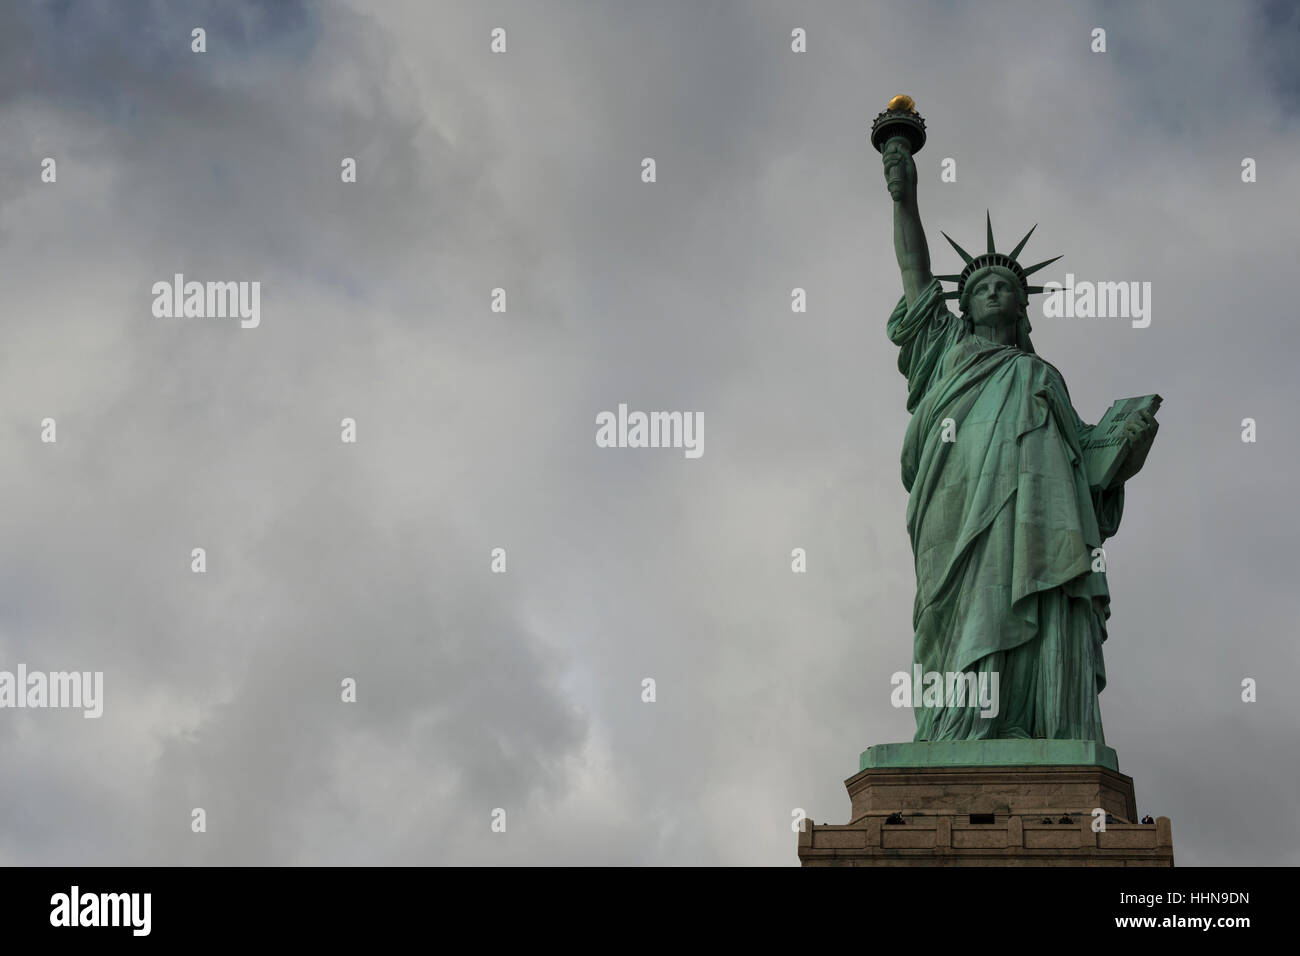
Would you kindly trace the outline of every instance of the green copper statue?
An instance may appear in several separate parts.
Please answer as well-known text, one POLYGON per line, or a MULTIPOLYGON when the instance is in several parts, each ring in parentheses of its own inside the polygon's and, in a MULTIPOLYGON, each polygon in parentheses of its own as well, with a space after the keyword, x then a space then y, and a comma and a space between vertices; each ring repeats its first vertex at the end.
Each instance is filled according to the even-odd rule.
POLYGON ((909 421, 902 452, 902 480, 910 495, 906 520, 915 558, 914 661, 923 672, 997 674, 998 702, 995 714, 966 706, 918 706, 916 741, 1017 738, 1090 740, 1105 745, 1097 696, 1106 684, 1102 652, 1110 611, 1102 545, 1120 526, 1125 482, 1141 468, 1155 434, 1156 395, 1121 403, 1097 426, 1086 425, 1075 411, 1061 373, 1034 352, 1027 310, 1030 294, 1042 291, 1025 280, 1053 260, 1022 268, 1017 259, 1029 235, 1009 253, 996 253, 990 220, 985 254, 973 257, 948 239, 967 265, 959 275, 934 277, 916 200, 917 176, 912 156, 925 142, 924 124, 909 97, 896 97, 873 127, 894 209, 894 239, 904 293, 887 322, 887 336, 899 349, 898 367, 906 378, 909 421), (959 300, 960 316, 948 311, 946 299, 959 300), (944 292, 940 279, 956 282, 956 291, 944 292))

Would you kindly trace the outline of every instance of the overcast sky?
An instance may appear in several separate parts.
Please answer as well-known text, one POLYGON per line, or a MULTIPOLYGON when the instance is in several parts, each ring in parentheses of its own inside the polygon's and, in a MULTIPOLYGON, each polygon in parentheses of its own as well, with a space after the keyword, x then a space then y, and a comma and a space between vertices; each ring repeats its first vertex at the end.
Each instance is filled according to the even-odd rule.
POLYGON ((1300 864, 1296 405, 1300 15, 1283 3, 629 2, 16 3, 0 32, 0 669, 104 671, 104 712, 0 710, 0 864, 797 864, 794 807, 820 822, 848 823, 847 779, 866 746, 912 739, 913 713, 890 706, 890 674, 911 667, 914 578, 899 470, 907 390, 883 327, 902 290, 892 247, 891 205, 868 126, 894 93, 911 93, 929 124, 918 193, 937 273, 961 267, 938 230, 981 250, 986 208, 1004 249, 1039 222, 1022 261, 1065 255, 1035 279, 1151 282, 1152 320, 1033 318, 1036 350, 1061 370, 1085 422, 1122 396, 1162 394, 1159 436, 1107 549, 1112 603, 1102 710, 1107 741, 1135 783, 1139 812, 1171 816, 1177 864, 1300 864), (595 415, 618 408, 702 412, 705 451, 597 448, 595 415), (261 320, 154 317, 152 284, 185 278, 261 282, 261 320), (791 313, 792 288, 807 289, 808 313, 791 313), (342 158, 358 160, 358 182, 341 183, 342 158), (807 549, 808 573, 790 572, 794 547, 807 549), (1241 702, 1242 679, 1258 680, 1258 702, 1241 702), (342 418, 357 420, 357 443, 340 441, 342 418), (507 573, 491 573, 491 549, 505 548, 507 573), (489 51, 494 27, 506 29, 507 53, 489 51), (207 573, 191 573, 194 547, 207 549, 207 573), (193 27, 206 28, 207 53, 191 52, 193 27), (790 51, 792 29, 807 30, 807 53, 790 51), (957 182, 939 182, 942 159, 956 160, 957 182), (657 183, 641 182, 642 158, 656 159, 657 183), (506 289, 507 312, 490 311, 492 288, 506 289), (1258 182, 1242 183, 1242 158, 1257 161, 1258 182), (206 810, 207 833, 191 832, 192 808, 206 810), (357 702, 340 701, 343 678, 357 680, 357 702), (57 420, 57 443, 40 441, 44 418, 57 420), (56 159, 57 182, 41 182, 43 158, 56 159), (1091 52, 1093 28, 1106 29, 1106 53, 1091 52))

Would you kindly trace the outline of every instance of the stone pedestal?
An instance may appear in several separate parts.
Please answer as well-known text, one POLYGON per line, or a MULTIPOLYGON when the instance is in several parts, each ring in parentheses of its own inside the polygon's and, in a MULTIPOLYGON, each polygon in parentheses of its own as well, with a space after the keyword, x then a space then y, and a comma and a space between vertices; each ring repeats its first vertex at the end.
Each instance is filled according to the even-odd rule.
POLYGON ((940 744, 896 744, 870 749, 861 756, 864 769, 846 781, 852 807, 850 824, 839 826, 805 821, 797 850, 802 865, 914 866, 953 865, 998 866, 1173 866, 1171 820, 1160 816, 1153 825, 1139 824, 1132 779, 1118 772, 1114 751, 1081 741, 965 741, 940 744), (1111 817, 1102 832, 1093 831, 1096 807, 1111 817), (1095 760, 1091 763, 1042 763, 1063 757, 1095 760), (1024 760, 1019 764, 988 764, 988 760, 1024 760), (946 759, 948 766, 926 765, 946 759))

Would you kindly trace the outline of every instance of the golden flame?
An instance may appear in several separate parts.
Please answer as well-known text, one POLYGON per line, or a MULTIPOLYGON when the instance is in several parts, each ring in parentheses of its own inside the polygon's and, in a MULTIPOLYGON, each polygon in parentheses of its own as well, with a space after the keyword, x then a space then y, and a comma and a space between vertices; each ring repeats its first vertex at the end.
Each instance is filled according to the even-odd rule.
POLYGON ((887 109, 892 110, 904 110, 910 112, 916 112, 914 100, 909 96, 904 94, 900 94, 893 97, 889 102, 887 109))

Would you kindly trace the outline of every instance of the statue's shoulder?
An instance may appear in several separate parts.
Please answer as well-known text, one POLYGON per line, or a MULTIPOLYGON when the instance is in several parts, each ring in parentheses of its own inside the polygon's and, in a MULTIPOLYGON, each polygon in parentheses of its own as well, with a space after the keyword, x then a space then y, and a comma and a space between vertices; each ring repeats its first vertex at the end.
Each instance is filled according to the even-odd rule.
POLYGON ((1064 392, 1068 395, 1068 390, 1066 386, 1064 377, 1058 368, 1053 364, 1036 353, 1030 352, 1025 352, 1024 354, 1040 366, 1043 370, 1045 375, 1064 392))
POLYGON ((962 316, 952 310, 944 300, 941 295, 932 307, 931 320, 935 327, 946 331, 954 344, 972 337, 971 332, 962 316))

